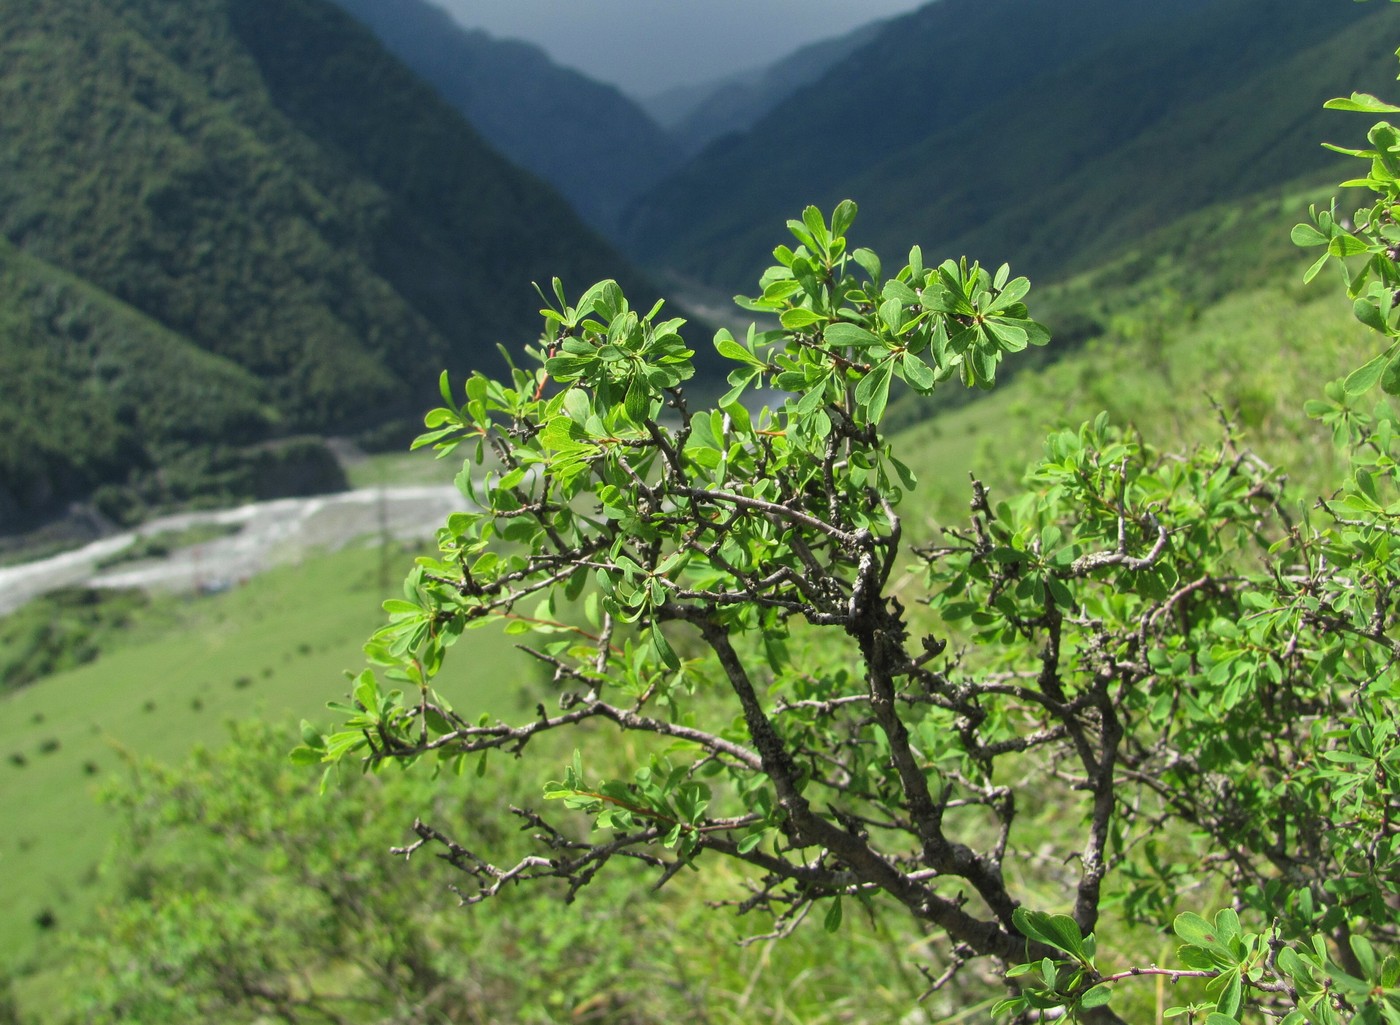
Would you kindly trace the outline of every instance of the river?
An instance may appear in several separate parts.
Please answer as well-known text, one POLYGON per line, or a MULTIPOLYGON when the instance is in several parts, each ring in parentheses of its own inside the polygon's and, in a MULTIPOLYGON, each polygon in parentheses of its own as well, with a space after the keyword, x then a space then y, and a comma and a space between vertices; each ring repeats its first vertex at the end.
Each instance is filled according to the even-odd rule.
POLYGON ((468 502, 454 486, 449 485, 358 489, 336 494, 253 503, 230 509, 169 515, 55 556, 0 569, 0 615, 8 614, 36 597, 60 588, 75 586, 161 590, 192 593, 219 590, 278 565, 299 561, 313 550, 335 550, 368 536, 405 541, 429 538, 450 513, 464 509, 468 502), (237 527, 235 532, 171 552, 168 556, 124 563, 103 570, 99 565, 144 538, 181 532, 202 525, 237 527))

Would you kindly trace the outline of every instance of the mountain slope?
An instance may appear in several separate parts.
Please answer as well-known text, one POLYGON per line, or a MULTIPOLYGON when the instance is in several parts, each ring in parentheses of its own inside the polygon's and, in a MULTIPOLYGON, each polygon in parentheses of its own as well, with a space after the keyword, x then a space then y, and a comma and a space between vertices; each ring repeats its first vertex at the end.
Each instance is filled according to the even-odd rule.
POLYGON ((770 111, 800 89, 816 81, 832 67, 877 36, 883 23, 875 21, 842 36, 812 43, 769 65, 702 85, 677 87, 643 102, 644 108, 673 135, 689 157, 724 135, 745 131, 770 111))
POLYGON ((541 48, 520 41, 496 39, 482 31, 462 28, 444 11, 426 0, 333 0, 371 29, 386 47, 431 85, 502 153, 554 186, 592 226, 607 233, 615 230, 621 209, 679 164, 680 151, 671 138, 641 108, 615 88, 553 63, 541 48))
POLYGON ((1273 135, 1295 161, 1277 172, 1285 178, 1326 165, 1327 155, 1315 145, 1323 118, 1319 99, 1355 82, 1382 88, 1373 47, 1353 48, 1396 24, 1391 5, 1354 5, 1315 0, 1263 7, 1249 0, 1186 0, 1170 5, 1123 4, 1117 0, 1089 0, 1068 6, 1048 0, 941 0, 888 24, 878 37, 769 114, 746 135, 718 142, 640 201, 628 216, 627 237, 632 250, 707 282, 736 287, 762 267, 770 240, 760 229, 814 201, 828 208, 847 194, 862 204, 861 236, 897 253, 917 240, 939 252, 955 240, 980 254, 1042 272, 1066 256, 1065 246, 1028 247, 1016 233, 1052 220, 1068 195, 1101 207, 1093 235, 1075 238, 1075 258, 1111 248, 1136 220, 1162 223, 1229 192, 1254 154, 1233 146, 1241 121, 1258 142, 1273 135), (1259 85, 1265 104, 1222 123, 1216 100, 1259 85), (1172 202, 1161 201, 1135 185, 1156 170, 1171 180, 1172 202), (1185 165, 1178 148, 1194 137, 1193 150, 1214 153, 1206 166, 1185 165), (1302 79, 1284 64, 1310 49, 1317 57, 1302 79), (1220 137, 1190 136, 1196 123, 1220 137), (1118 158, 1114 178, 1103 171, 1109 157, 1118 158), (1001 224, 998 233, 979 234, 990 221, 1001 224))
POLYGON ((183 451, 237 448, 267 437, 276 426, 276 413, 267 405, 261 381, 227 361, 202 351, 184 339, 90 285, 0 241, 0 379, 7 382, 7 400, 0 407, 0 523, 18 522, 25 511, 43 508, 62 495, 86 493, 102 482, 150 471, 183 451))
MULTIPOLYGON (((886 238, 908 238, 910 221, 900 207, 914 208, 928 237, 942 237, 949 250, 989 260, 1011 260, 1027 273, 1060 277, 1093 266, 1204 206, 1244 198, 1297 178, 1333 184, 1349 173, 1346 162, 1318 144, 1353 131, 1358 141, 1368 126, 1322 109, 1326 99, 1354 88, 1385 94, 1394 90, 1396 34, 1400 20, 1382 6, 1361 9, 1364 18, 1337 17, 1333 33, 1312 32, 1305 3, 1292 10, 1294 25, 1280 25, 1281 15, 1244 5, 1230 12, 1222 32, 1182 38, 1188 45, 1179 56, 1141 50, 1105 87, 1088 84, 1087 68, 1106 65, 1119 54, 1113 46, 1037 83, 1034 93, 986 112, 988 124, 1017 124, 1016 145, 1036 158, 1018 162, 989 138, 953 170, 945 155, 959 146, 956 131, 935 136, 852 179, 852 190, 881 197, 870 228, 886 238), (947 186, 935 196, 905 175, 908 166, 937 167, 947 186), (1064 109, 1083 111, 1069 146, 1057 115, 1064 109), (1196 68, 1234 62, 1239 77, 1202 75, 1196 68), (1190 74, 1173 73, 1187 61, 1190 74)), ((1320 9, 1311 26, 1327 24, 1320 9)))
MULTIPOLYGON (((538 301, 528 282, 560 275, 575 291, 601 277, 620 277, 641 296, 649 291, 606 244, 584 227, 560 197, 505 161, 426 85, 384 51, 368 31, 324 0, 14 0, 0 6, 0 233, 23 253, 63 271, 222 361, 219 366, 261 383, 243 390, 272 411, 243 442, 280 433, 359 429, 415 413, 431 401, 438 372, 449 365, 457 373, 496 362, 495 343, 519 344, 536 336, 538 301)), ((18 481, 16 467, 0 463, 0 487, 18 481)), ((21 375, 11 387, 23 392, 41 386, 21 375)), ((114 464, 104 463, 104 480, 125 480, 114 464)), ((36 422, 39 431, 52 431, 52 415, 36 422)), ((140 458, 116 461, 134 471, 140 458)))

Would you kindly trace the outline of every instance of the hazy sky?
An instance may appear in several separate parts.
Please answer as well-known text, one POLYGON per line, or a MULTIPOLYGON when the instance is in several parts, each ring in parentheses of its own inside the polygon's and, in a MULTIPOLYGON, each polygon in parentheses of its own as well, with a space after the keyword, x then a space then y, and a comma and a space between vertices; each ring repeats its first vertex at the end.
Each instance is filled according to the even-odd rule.
POLYGON ((542 46, 554 60, 643 97, 674 85, 698 83, 773 61, 809 42, 841 34, 867 22, 914 9, 928 0, 434 0, 468 27, 481 28, 494 35, 528 40, 542 46))

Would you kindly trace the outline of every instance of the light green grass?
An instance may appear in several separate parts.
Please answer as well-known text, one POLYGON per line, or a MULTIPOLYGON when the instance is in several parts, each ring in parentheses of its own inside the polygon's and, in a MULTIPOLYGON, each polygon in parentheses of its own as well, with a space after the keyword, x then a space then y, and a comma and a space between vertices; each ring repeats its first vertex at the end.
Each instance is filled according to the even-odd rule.
POLYGON ((345 467, 347 479, 352 488, 366 488, 396 486, 451 485, 462 464, 462 453, 442 459, 435 459, 432 450, 412 452, 375 453, 350 461, 345 467))
MULTIPOLYGON (((96 804, 93 794, 104 777, 121 770, 123 754, 177 761, 196 745, 222 744, 228 720, 259 716, 273 721, 306 718, 328 725, 324 703, 348 692, 343 671, 363 668, 361 646, 382 619, 379 603, 398 589, 381 585, 377 551, 358 548, 270 572, 223 596, 163 602, 113 651, 78 669, 48 678, 0 701, 0 858, 0 963, 23 960, 38 937, 35 917, 48 909, 61 929, 76 924, 93 904, 101 885, 96 870, 112 828, 110 813, 96 804)), ((528 657, 512 650, 510 638, 488 629, 466 634, 444 673, 443 685, 463 713, 508 712, 520 702, 515 687, 532 672, 528 657)), ((394 557, 395 573, 411 564, 408 554, 394 557)))

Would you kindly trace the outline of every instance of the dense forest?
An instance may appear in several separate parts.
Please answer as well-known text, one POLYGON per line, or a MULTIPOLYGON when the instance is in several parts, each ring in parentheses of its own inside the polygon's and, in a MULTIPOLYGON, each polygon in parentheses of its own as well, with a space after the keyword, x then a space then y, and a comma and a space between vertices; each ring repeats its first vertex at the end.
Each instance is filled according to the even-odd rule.
POLYGON ((7 320, 29 326, 0 336, 5 365, 16 367, 13 404, 44 441, 36 448, 9 435, 0 480, 0 509, 9 524, 106 484, 126 489, 125 502, 181 500, 198 493, 248 496, 250 488, 200 473, 200 464, 255 459, 253 444, 298 433, 364 431, 419 412, 443 364, 486 365, 497 360, 496 343, 521 336, 539 303, 529 283, 558 275, 574 281, 629 272, 620 257, 586 229, 563 200, 496 154, 454 110, 379 47, 372 35, 332 5, 318 2, 82 3, 23 0, 0 9, 4 70, 0 74, 0 232, 6 238, 7 320), (169 391, 138 415, 148 376, 215 397, 210 409, 169 391), (70 350, 79 343, 100 360, 84 359, 75 381, 70 350), (68 444, 75 432, 100 438, 90 451, 68 444), (95 407, 78 408, 81 390, 102 392, 95 407), (110 313, 137 332, 99 325, 110 313), (148 357, 133 362, 118 344, 148 357))

